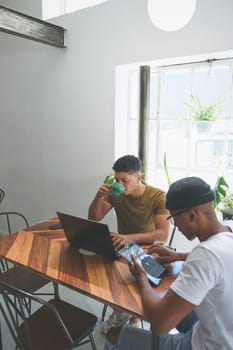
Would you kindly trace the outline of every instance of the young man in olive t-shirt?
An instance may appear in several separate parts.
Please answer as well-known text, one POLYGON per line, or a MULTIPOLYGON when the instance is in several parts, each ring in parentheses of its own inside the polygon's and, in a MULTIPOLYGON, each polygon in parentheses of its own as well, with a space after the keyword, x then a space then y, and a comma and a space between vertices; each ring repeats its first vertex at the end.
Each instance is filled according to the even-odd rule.
MULTIPOLYGON (((115 249, 117 250, 131 242, 135 242, 139 244, 151 244, 155 242, 164 242, 167 240, 169 228, 169 222, 166 220, 168 212, 165 206, 165 192, 159 189, 147 185, 142 182, 142 165, 140 159, 132 155, 127 155, 118 159, 113 166, 116 181, 125 187, 125 192, 120 196, 115 196, 111 191, 112 185, 106 184, 102 184, 98 190, 89 208, 88 218, 92 220, 98 221, 102 220, 109 211, 114 208, 116 214, 117 220, 118 233, 112 233, 112 238, 115 249)), ((120 323, 113 322, 114 326, 120 323)), ((119 317, 124 314, 119 314, 119 317)), ((108 325, 105 328, 107 331, 108 325)))

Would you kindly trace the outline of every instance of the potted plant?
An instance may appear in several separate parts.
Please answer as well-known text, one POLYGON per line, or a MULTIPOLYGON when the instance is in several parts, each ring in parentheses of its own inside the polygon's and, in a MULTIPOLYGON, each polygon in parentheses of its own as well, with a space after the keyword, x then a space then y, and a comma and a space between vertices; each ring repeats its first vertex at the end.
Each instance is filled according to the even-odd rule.
POLYGON ((202 104, 198 96, 196 95, 191 94, 191 102, 186 102, 185 104, 188 109, 190 113, 190 118, 191 122, 195 124, 198 130, 202 132, 209 130, 211 126, 211 122, 216 120, 219 114, 222 110, 221 106, 222 100, 219 99, 214 102, 207 105, 202 105, 202 104))
POLYGON ((220 205, 220 209, 222 213, 224 219, 232 219, 233 217, 233 193, 230 191, 228 191, 227 195, 225 197, 222 201, 220 205))
POLYGON ((225 219, 232 219, 233 217, 233 193, 229 188, 229 186, 223 176, 219 176, 216 182, 216 184, 214 189, 215 195, 215 209, 221 211, 224 220, 225 219))

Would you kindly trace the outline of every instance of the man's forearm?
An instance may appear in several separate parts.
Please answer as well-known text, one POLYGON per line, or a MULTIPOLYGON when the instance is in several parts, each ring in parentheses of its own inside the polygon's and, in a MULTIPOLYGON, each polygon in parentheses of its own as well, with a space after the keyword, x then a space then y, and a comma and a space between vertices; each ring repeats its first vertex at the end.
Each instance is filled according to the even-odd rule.
POLYGON ((167 236, 165 232, 162 230, 158 230, 154 231, 145 233, 133 233, 128 235, 131 239, 133 241, 136 243, 143 244, 152 244, 156 241, 157 242, 164 242, 167 240, 167 236))
POLYGON ((157 302, 159 303, 166 292, 165 290, 161 293, 154 290, 151 286, 147 278, 142 278, 144 279, 138 279, 137 282, 139 288, 143 306, 143 309, 146 317, 150 322, 154 316, 154 312, 155 306, 157 302))
POLYGON ((102 204, 103 198, 99 197, 101 196, 96 195, 89 208, 88 213, 88 219, 93 220, 99 221, 100 220, 103 218, 102 211, 102 204))

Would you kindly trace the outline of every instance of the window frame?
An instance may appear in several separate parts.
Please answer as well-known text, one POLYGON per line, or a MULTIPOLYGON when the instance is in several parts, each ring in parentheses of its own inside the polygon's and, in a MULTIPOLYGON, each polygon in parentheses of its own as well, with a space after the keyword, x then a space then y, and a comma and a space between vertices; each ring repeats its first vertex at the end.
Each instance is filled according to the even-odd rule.
MULTIPOLYGON (((212 66, 210 60, 205 60, 203 61, 191 62, 179 64, 159 65, 155 65, 151 64, 151 74, 158 74, 158 93, 157 97, 158 103, 157 102, 158 107, 156 111, 156 116, 150 116, 148 122, 155 121, 157 122, 157 126, 156 130, 157 136, 155 139, 156 159, 154 166, 154 171, 159 172, 159 176, 164 176, 164 169, 163 160, 159 154, 159 148, 161 129, 161 94, 163 94, 162 73, 177 70, 186 70, 190 71, 191 77, 191 85, 195 84, 195 72, 202 68, 206 69, 206 65, 212 66)), ((232 110, 233 105, 232 101, 233 97, 232 93, 233 89, 232 75, 233 69, 233 59, 222 59, 214 60, 212 64, 215 69, 224 66, 229 66, 229 80, 231 84, 229 89, 229 93, 231 97, 231 108, 230 113, 228 116, 229 120, 233 121, 233 114, 232 110)), ((172 173, 178 169, 184 176, 195 175, 195 172, 191 165, 187 163, 185 167, 178 167, 170 166, 168 161, 168 170, 172 173)), ((127 130, 132 130, 132 121, 139 120, 138 116, 132 115, 132 107, 129 102, 127 117, 128 118, 127 125, 127 130)), ((129 97, 132 92, 130 88, 130 81, 132 81, 132 74, 139 74, 139 67, 129 67, 128 72, 129 92, 128 90, 129 97)), ((124 153, 131 153, 138 154, 137 145, 137 140, 135 140, 134 147, 131 145, 129 140, 127 140, 127 148, 124 153)), ((226 176, 226 172, 229 178, 232 178, 233 172, 233 167, 228 171, 222 166, 222 170, 219 170, 222 175, 226 176)), ((208 168, 206 169, 199 169, 197 176, 201 176, 206 179, 206 170, 208 173, 208 168)), ((157 180, 151 181, 151 176, 148 176, 152 185, 159 185, 161 184, 157 180)), ((148 175, 151 171, 151 167, 149 162, 147 169, 148 175)), ((162 182, 160 187, 167 187, 167 183, 162 182)), ((116 157, 123 155, 118 153, 116 148, 116 157)), ((134 101, 135 105, 137 105, 139 101, 134 101)), ((214 185, 213 178, 210 182, 214 185)), ((129 131, 126 133, 129 139, 129 131)), ((138 93, 133 94, 139 96, 139 90, 138 93)), ((173 177, 179 176, 179 174, 177 174, 173 177)), ((139 136, 135 135, 136 139, 139 136)), ((149 154, 147 159, 150 159, 149 154)), ((133 109, 138 112, 136 108, 133 109)), ((162 119, 166 121, 166 118, 162 119)), ((217 177, 216 173, 215 180, 217 177)), ((117 141, 116 146, 117 148, 117 141)))

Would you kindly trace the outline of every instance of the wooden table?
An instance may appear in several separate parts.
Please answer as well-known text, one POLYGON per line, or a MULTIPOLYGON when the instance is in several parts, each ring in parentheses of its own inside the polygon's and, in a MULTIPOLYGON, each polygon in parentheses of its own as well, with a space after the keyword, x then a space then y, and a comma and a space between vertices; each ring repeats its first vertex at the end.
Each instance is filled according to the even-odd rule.
MULTIPOLYGON (((0 238, 0 257, 30 269, 53 280, 99 301, 139 317, 144 318, 143 313, 140 295, 135 281, 128 269, 128 264, 122 259, 112 262, 103 257, 96 255, 89 256, 81 254, 75 249, 68 244, 62 229, 56 230, 49 230, 49 225, 56 223, 58 219, 52 219, 36 225, 26 230, 20 231, 9 236, 0 238)), ((176 263, 169 269, 169 273, 164 277, 162 283, 155 289, 162 290, 168 287, 175 278, 179 272, 181 267, 180 263, 176 263)))

